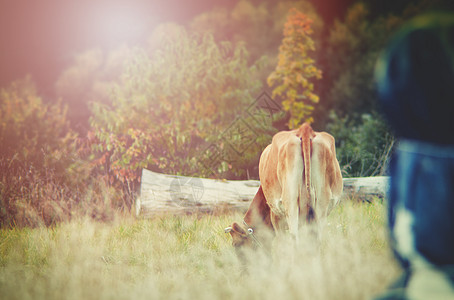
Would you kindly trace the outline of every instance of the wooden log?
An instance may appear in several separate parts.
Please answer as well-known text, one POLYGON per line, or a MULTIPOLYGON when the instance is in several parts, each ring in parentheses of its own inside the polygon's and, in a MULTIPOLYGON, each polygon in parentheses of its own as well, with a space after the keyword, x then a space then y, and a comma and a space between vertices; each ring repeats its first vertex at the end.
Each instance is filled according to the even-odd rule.
POLYGON ((164 212, 181 213, 206 212, 221 208, 232 209, 246 209, 256 193, 261 182, 255 180, 231 181, 169 175, 152 172, 143 168, 141 186, 140 197, 136 203, 136 214, 147 216, 164 212))
MULTIPOLYGON (((236 209, 244 211, 248 208, 250 202, 256 193, 260 184, 258 180, 238 180, 232 181, 180 176, 169 175, 158 173, 143 169, 142 175, 140 196, 136 201, 135 207, 136 215, 145 217, 163 213, 186 214, 200 212, 210 212, 219 209, 236 209)), ((382 198, 386 194, 388 177, 370 177, 368 178, 350 178, 344 179, 344 198, 352 195, 363 197, 368 201, 374 197, 382 198)))
POLYGON ((368 177, 346 178, 343 179, 343 198, 353 197, 361 199, 361 200, 370 202, 375 198, 383 199, 385 197, 389 187, 389 176, 377 176, 375 177, 368 177))

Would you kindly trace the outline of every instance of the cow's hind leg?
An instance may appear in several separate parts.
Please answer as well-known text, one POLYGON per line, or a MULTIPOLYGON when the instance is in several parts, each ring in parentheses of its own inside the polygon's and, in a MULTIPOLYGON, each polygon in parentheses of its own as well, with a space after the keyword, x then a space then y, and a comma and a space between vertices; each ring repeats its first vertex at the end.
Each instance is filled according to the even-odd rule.
MULTIPOLYGON (((282 198, 285 211, 288 228, 290 234, 297 244, 299 237, 298 233, 299 229, 299 216, 298 193, 298 189, 295 189, 295 185, 287 181, 288 185, 283 188, 282 198)), ((291 176, 288 181, 295 181, 291 176)))
POLYGON ((281 197, 289 230, 290 233, 297 243, 299 238, 298 232, 299 230, 299 205, 298 200, 303 181, 303 172, 304 166, 301 151, 301 141, 297 138, 288 141, 284 151, 280 152, 280 160, 282 163, 278 168, 278 175, 282 188, 282 192, 281 197))
POLYGON ((276 234, 280 234, 284 229, 281 227, 283 227, 281 223, 282 223, 282 221, 280 217, 274 213, 272 212, 270 212, 270 219, 276 234))

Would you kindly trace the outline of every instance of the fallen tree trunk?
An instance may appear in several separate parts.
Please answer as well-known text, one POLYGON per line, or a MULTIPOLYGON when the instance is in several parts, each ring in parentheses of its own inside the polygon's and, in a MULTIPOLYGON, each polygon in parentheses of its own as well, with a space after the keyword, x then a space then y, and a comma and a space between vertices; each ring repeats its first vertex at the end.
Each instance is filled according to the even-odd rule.
MULTIPOLYGON (((231 209, 246 210, 258 189, 260 182, 255 180, 239 180, 231 181, 169 175, 152 172, 143 168, 142 176, 140 196, 136 201, 135 207, 137 216, 149 216, 164 213, 187 214, 201 212, 212 212, 216 210, 231 209)), ((374 197, 383 198, 386 193, 388 185, 388 177, 368 177, 364 178, 348 178, 344 179, 344 194, 343 198, 348 198, 354 196, 367 201, 371 201, 374 197)))
POLYGON ((343 179, 343 198, 350 197, 350 198, 355 197, 368 202, 372 201, 375 197, 381 199, 385 197, 388 190, 389 184, 389 176, 377 176, 375 177, 368 177, 346 178, 343 179))

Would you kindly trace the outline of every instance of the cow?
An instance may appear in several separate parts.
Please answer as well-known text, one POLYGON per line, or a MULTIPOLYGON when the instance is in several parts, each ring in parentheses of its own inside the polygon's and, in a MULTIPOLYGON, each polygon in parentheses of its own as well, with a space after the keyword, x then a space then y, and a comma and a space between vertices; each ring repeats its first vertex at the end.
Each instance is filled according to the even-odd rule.
POLYGON ((308 123, 304 123, 298 129, 279 132, 272 138, 272 143, 265 148, 260 158, 259 165, 259 175, 261 184, 244 218, 245 228, 235 222, 225 230, 231 234, 234 248, 260 245, 259 231, 270 231, 277 233, 282 233, 287 229, 296 242, 300 226, 305 223, 318 222, 326 217, 339 200, 343 190, 342 174, 336 157, 334 137, 325 132, 315 132, 308 123))
POLYGON ((231 234, 232 240, 232 245, 233 245, 237 255, 242 263, 246 265, 247 262, 244 250, 251 249, 257 250, 258 248, 267 252, 271 249, 272 238, 275 232, 271 220, 271 213, 270 208, 266 201, 263 191, 262 186, 260 186, 249 207, 243 219, 243 224, 241 225, 235 222, 231 226, 226 228, 225 232, 231 234))
POLYGON ((262 186, 260 186, 249 207, 243 219, 243 225, 247 226, 245 229, 235 221, 231 226, 226 228, 224 232, 232 234, 232 243, 235 248, 238 248, 243 246, 254 247, 260 246, 263 244, 259 241, 264 238, 263 234, 266 234, 270 232, 274 232, 274 228, 271 219, 271 213, 270 208, 266 201, 263 191, 262 186), (259 239, 260 233, 258 236, 256 232, 262 232, 262 236, 259 239))

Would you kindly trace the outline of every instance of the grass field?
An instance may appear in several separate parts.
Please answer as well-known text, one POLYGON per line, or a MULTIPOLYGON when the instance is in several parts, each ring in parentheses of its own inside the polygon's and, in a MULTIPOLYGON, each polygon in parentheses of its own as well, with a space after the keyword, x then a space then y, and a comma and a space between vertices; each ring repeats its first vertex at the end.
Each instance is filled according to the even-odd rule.
MULTIPOLYGON (((252 260, 248 272, 244 271, 232 248, 230 237, 223 229, 233 221, 240 221, 242 216, 238 214, 157 217, 153 219, 137 219, 121 217, 109 224, 85 220, 74 221, 51 228, 25 229, 1 229, 0 234, 0 294, 2 299, 328 299, 369 299, 383 291, 390 282, 398 276, 400 271, 392 257, 387 244, 383 205, 378 201, 372 204, 364 203, 345 202, 335 208, 329 217, 318 251, 297 250, 294 254, 288 248, 285 257, 276 255, 273 261, 260 257, 252 260)), ((281 253, 285 247, 281 245, 277 253, 281 253)))

